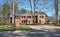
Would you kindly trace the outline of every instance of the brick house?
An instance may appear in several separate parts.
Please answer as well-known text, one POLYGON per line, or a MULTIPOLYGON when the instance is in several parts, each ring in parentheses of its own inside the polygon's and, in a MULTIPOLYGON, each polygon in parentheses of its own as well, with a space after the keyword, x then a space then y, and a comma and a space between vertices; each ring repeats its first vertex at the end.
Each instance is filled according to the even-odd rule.
POLYGON ((22 24, 33 24, 34 22, 34 18, 36 23, 40 23, 44 24, 46 21, 46 14, 44 13, 40 13, 35 15, 35 19, 34 16, 34 14, 30 13, 23 13, 25 14, 20 14, 18 17, 19 23, 22 24))
POLYGON ((46 23, 46 15, 43 13, 39 13, 37 16, 37 23, 42 23, 42 24, 46 23))
POLYGON ((18 19, 20 20, 20 24, 27 23, 28 24, 32 24, 33 22, 33 14, 29 13, 24 13, 26 14, 20 14, 19 18, 18 19))

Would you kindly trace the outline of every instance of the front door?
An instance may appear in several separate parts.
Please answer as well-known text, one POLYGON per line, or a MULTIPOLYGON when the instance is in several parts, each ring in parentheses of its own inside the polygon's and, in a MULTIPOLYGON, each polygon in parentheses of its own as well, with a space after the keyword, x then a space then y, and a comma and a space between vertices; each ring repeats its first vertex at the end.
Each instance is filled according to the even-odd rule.
POLYGON ((44 22, 44 20, 42 19, 40 21, 42 25, 44 22))
POLYGON ((29 19, 27 23, 30 24, 30 20, 29 19))

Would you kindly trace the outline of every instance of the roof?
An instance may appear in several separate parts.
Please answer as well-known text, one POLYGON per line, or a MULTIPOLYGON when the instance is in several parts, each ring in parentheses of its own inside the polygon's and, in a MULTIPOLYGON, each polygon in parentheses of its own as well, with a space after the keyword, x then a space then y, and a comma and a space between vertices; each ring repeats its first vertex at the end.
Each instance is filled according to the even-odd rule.
POLYGON ((39 15, 42 14, 46 15, 47 18, 49 16, 44 12, 39 12, 39 15))
POLYGON ((45 14, 45 12, 39 12, 39 14, 45 14))
POLYGON ((24 16, 30 15, 33 16, 35 14, 29 13, 24 13, 19 15, 24 16))

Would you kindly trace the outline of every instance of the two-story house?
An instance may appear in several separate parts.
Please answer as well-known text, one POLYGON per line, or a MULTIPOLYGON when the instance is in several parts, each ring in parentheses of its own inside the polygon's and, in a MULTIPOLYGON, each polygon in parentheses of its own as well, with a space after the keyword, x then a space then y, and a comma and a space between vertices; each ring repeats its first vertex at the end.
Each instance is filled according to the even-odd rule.
POLYGON ((21 24, 33 24, 34 22, 34 18, 35 20, 35 23, 39 23, 44 24, 46 21, 46 14, 44 13, 40 13, 36 15, 32 14, 33 13, 23 13, 25 14, 20 14, 18 17, 20 25, 21 24), (35 15, 35 18, 34 17, 35 15))

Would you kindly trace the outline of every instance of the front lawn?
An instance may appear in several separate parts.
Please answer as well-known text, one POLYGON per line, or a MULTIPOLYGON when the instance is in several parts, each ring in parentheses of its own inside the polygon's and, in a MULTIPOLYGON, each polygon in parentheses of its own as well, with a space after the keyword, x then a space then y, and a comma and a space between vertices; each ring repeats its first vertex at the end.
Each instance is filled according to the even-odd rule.
POLYGON ((23 31, 28 31, 33 29, 28 26, 19 26, 21 27, 9 28, 0 28, 0 31, 20 31, 18 30, 23 31))

